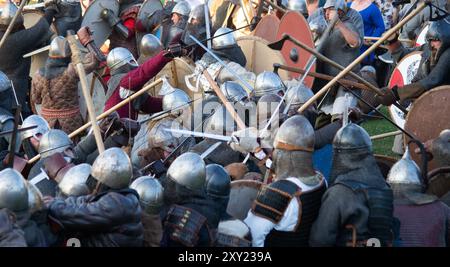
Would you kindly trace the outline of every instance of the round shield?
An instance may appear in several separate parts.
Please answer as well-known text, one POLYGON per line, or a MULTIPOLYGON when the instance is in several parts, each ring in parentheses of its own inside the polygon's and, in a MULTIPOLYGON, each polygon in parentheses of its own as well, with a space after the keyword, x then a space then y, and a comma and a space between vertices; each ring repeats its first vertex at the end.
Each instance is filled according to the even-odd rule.
POLYGON ((374 156, 378 166, 384 178, 387 179, 388 174, 393 165, 399 160, 395 158, 383 155, 381 155, 375 154, 374 156))
MULTIPOLYGON (((194 71, 195 66, 189 58, 182 57, 184 58, 176 58, 166 65, 155 77, 148 82, 150 83, 163 76, 167 77, 167 79, 171 86, 180 89, 184 91, 188 94, 191 99, 194 99, 194 92, 191 91, 186 84, 184 76, 191 75, 194 71)), ((157 96, 161 88, 161 84, 149 90, 149 94, 153 96, 157 96)))
MULTIPOLYGON (((249 71, 253 72, 257 75, 264 71, 273 71, 273 63, 279 63, 285 65, 285 61, 282 55, 279 51, 273 50, 268 47, 268 42, 260 37, 254 36, 244 36, 237 38, 237 43, 238 43, 246 57, 247 61, 245 68, 249 71)), ((284 71, 280 71, 279 73, 282 80, 288 80, 289 78, 288 73, 284 71)))
MULTIPOLYGON (((94 106, 96 116, 102 114, 106 100, 106 92, 107 88, 102 79, 97 73, 90 73, 87 77, 87 82, 94 106)), ((87 108, 85 100, 82 91, 81 83, 79 81, 78 85, 79 103, 80 108, 80 112, 85 122, 89 120, 87 108)))
MULTIPOLYGON (((391 76, 388 84, 389 88, 393 88, 395 86, 401 87, 410 83, 417 73, 419 66, 421 58, 421 51, 417 51, 411 53, 407 55, 398 63, 391 76)), ((395 106, 393 104, 388 108, 390 113, 391 117, 395 123, 402 127, 404 127, 405 120, 405 116, 403 112, 395 106)))
POLYGON ((428 33, 429 25, 427 25, 423 27, 423 28, 420 32, 416 39, 415 44, 416 47, 418 47, 426 43, 426 38, 425 38, 427 31, 428 33))
MULTIPOLYGON (((38 10, 26 10, 24 11, 23 12, 24 26, 27 30, 28 29, 34 26, 42 19, 44 19, 44 13, 38 10)), ((46 50, 42 52, 31 56, 31 65, 29 74, 31 78, 36 72, 38 70, 45 65, 45 63, 48 57, 48 50, 46 50)), ((56 33, 56 29, 53 24, 50 29, 51 31, 48 32, 48 37, 50 40, 51 34, 56 33)))
POLYGON ((265 16, 259 21, 253 33, 254 36, 256 36, 260 37, 264 39, 270 43, 277 41, 277 33, 280 22, 280 19, 274 14, 270 14, 265 16))
MULTIPOLYGON (((277 41, 282 38, 283 34, 288 34, 301 42, 314 49, 315 47, 313 37, 306 19, 298 11, 288 11, 282 18, 278 27, 276 38, 277 41)), ((287 40, 283 46, 281 52, 288 66, 298 68, 305 69, 307 62, 312 56, 311 54, 292 43, 291 41, 287 40)), ((305 78, 305 85, 311 88, 313 84, 314 77, 309 76, 305 78)), ((289 78, 296 78, 300 76, 298 73, 288 72, 289 78)), ((311 71, 314 72, 316 68, 316 64, 313 64, 311 71)))
POLYGON ((256 198, 259 191, 263 184, 263 183, 257 181, 251 180, 237 180, 231 182, 231 188, 229 200, 227 208, 227 213, 232 216, 241 220, 244 220, 247 216, 248 211, 251 209, 253 203, 256 198))
POLYGON ((119 5, 118 1, 102 0, 96 0, 90 4, 86 10, 84 15, 83 20, 81 27, 88 26, 93 33, 94 42, 97 47, 101 47, 105 42, 110 35, 113 30, 107 22, 100 17, 100 15, 103 9, 109 9, 115 16, 119 16, 119 5))
MULTIPOLYGON (((160 0, 146 0, 141 6, 139 12, 137 16, 136 21, 144 20, 149 17, 153 15, 155 11, 163 9, 163 6, 160 0)), ((142 32, 137 32, 136 35, 136 40, 138 45, 139 45, 142 38, 146 33, 142 32)))
MULTIPOLYGON (((419 139, 422 143, 428 141, 428 140, 437 138, 442 130, 446 129, 450 129, 450 121, 449 117, 450 111, 450 85, 445 85, 433 89, 425 93, 416 100, 414 102, 406 118, 405 128, 419 139)), ((420 166, 420 156, 415 153, 411 153, 411 156, 416 163, 420 166)), ((429 162, 428 169, 431 170, 437 167, 433 160, 429 162)), ((418 146, 414 144, 409 144, 410 151, 414 151, 418 146)), ((411 139, 404 135, 405 147, 408 142, 411 139)))

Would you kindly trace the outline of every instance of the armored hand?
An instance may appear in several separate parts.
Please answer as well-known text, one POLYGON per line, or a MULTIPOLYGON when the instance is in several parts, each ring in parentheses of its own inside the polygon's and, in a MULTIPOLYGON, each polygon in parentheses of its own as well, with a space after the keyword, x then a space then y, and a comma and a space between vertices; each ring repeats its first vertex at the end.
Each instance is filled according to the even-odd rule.
POLYGON ((260 147, 257 128, 252 127, 241 130, 232 133, 232 140, 229 144, 232 149, 239 152, 244 153, 254 153, 258 151, 260 147))
POLYGON ((184 56, 187 54, 187 50, 183 48, 182 48, 180 44, 171 44, 165 52, 164 55, 164 57, 172 58, 184 56))

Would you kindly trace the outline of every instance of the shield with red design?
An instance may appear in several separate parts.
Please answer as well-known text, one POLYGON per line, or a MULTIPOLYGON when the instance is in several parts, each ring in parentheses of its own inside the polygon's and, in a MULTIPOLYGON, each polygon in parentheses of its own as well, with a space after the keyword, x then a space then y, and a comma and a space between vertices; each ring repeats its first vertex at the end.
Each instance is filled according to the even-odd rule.
POLYGON ((227 213, 232 216, 241 220, 245 219, 249 210, 251 209, 253 202, 256 198, 259 191, 263 184, 261 182, 253 180, 237 180, 231 182, 231 188, 227 210, 227 213))
MULTIPOLYGON (((409 54, 404 57, 398 64, 394 70, 392 74, 388 84, 389 88, 393 88, 394 86, 398 86, 401 91, 401 87, 410 83, 417 73, 422 56, 421 57, 422 51, 417 51, 409 54)), ((403 112, 392 104, 389 108, 389 110, 391 117, 399 126, 404 127, 405 120, 405 116, 403 112)))
MULTIPOLYGON (((425 142, 428 140, 437 138, 439 136, 440 132, 446 129, 450 129, 450 121, 449 117, 450 111, 450 85, 445 85, 433 89, 425 93, 416 100, 414 102, 406 118, 405 128, 417 137, 421 142, 425 142)), ((420 156, 415 153, 410 153, 413 160, 420 165, 420 156)), ((438 166, 432 159, 428 165, 428 169, 431 170, 437 168, 438 166)), ((414 151, 418 146, 413 143, 409 145, 410 151, 414 151)), ((409 142, 410 138, 404 135, 405 146, 409 142)))
POLYGON ((279 25, 281 21, 280 20, 275 14, 270 14, 265 16, 259 21, 253 33, 254 36, 257 36, 262 38, 266 40, 270 43, 277 41, 277 34, 279 25))
POLYGON ((417 37, 415 42, 415 46, 418 47, 426 43, 426 33, 428 32, 429 26, 430 25, 425 25, 427 26, 424 26, 417 37))
MULTIPOLYGON (((312 48, 315 48, 312 34, 305 18, 298 11, 288 11, 282 18, 279 25, 276 37, 276 41, 282 38, 283 34, 288 34, 298 40, 312 48)), ((287 39, 282 47, 281 52, 288 66, 298 68, 305 69, 307 62, 312 56, 311 54, 297 46, 287 39)), ((309 87, 312 87, 314 77, 307 76, 304 83, 309 87)), ((290 78, 298 78, 301 74, 290 72, 288 74, 290 78)), ((316 64, 313 64, 311 71, 315 72, 316 64)))

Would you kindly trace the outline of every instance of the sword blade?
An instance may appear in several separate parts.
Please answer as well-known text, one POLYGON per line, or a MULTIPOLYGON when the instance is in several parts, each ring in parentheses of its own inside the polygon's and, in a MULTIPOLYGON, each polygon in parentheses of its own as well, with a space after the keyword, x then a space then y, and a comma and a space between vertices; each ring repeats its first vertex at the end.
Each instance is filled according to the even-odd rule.
POLYGON ((210 147, 200 155, 202 159, 204 159, 208 156, 223 143, 221 142, 216 142, 215 144, 210 147))
POLYGON ((185 135, 188 135, 196 137, 208 138, 227 142, 231 141, 231 137, 227 136, 212 134, 200 132, 188 131, 190 130, 174 129, 167 128, 163 130, 165 131, 173 133, 177 133, 185 135))
POLYGON ((47 51, 50 49, 50 45, 47 45, 47 46, 40 48, 31 52, 27 54, 23 55, 23 58, 31 57, 31 56, 47 51))

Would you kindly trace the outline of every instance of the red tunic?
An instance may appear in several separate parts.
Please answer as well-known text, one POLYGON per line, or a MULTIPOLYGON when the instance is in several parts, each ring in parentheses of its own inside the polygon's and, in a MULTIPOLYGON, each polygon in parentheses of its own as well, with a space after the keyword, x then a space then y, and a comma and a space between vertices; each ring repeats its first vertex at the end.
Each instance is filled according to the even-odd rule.
MULTIPOLYGON (((106 101, 104 111, 109 109, 124 100, 120 97, 120 87, 124 88, 134 92, 139 90, 152 78, 161 71, 166 64, 172 60, 171 58, 167 58, 163 56, 164 52, 162 50, 159 54, 150 59, 149 59, 137 68, 131 71, 122 78, 118 86, 114 91, 109 99, 106 101)), ((145 113, 154 113, 162 110, 162 99, 157 97, 149 97, 144 107, 141 111, 145 113)), ((117 110, 121 118, 130 118, 136 120, 137 118, 137 111, 130 107, 129 103, 117 110), (131 118, 129 115, 130 112, 131 118)))

